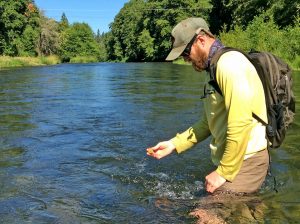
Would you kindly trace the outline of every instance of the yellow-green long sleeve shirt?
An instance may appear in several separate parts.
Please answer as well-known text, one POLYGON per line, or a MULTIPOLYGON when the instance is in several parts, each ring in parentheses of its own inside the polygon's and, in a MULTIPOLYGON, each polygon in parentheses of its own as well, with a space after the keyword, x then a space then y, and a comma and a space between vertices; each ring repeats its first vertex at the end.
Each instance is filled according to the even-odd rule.
MULTIPOLYGON (((210 145, 212 161, 217 167, 217 173, 229 181, 232 181, 240 170, 243 160, 248 158, 257 152, 266 148, 267 144, 265 136, 265 126, 252 117, 252 113, 254 113, 267 123, 267 119, 264 92, 260 79, 253 65, 247 60, 245 56, 236 51, 230 51, 223 54, 217 63, 216 76, 217 81, 222 92, 223 96, 216 92, 210 94, 203 101, 204 109, 204 113, 201 119, 184 132, 177 135, 171 140, 175 146, 178 153, 185 151, 206 138, 211 135, 212 137, 210 145)), ((207 84, 205 88, 213 90, 213 87, 207 84)))

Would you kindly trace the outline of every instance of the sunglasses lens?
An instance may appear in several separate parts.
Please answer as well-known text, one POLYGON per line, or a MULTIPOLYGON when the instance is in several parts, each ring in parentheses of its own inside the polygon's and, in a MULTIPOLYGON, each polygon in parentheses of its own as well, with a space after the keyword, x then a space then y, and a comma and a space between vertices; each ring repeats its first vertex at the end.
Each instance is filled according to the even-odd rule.
POLYGON ((187 47, 183 52, 184 57, 185 56, 189 56, 190 52, 190 48, 187 47))
POLYGON ((196 34, 188 44, 184 50, 182 54, 182 56, 189 56, 191 51, 192 46, 197 36, 196 34))

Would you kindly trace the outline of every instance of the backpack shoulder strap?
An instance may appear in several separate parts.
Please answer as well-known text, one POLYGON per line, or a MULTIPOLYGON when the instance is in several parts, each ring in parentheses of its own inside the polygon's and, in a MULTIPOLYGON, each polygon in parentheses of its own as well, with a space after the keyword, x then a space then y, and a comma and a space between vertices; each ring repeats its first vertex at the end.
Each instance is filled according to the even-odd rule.
MULTIPOLYGON (((229 51, 236 51, 242 53, 255 67, 258 73, 260 73, 262 68, 258 66, 258 63, 252 59, 252 57, 246 53, 239 49, 234 48, 230 47, 226 47, 217 51, 215 54, 212 58, 210 65, 210 71, 209 69, 210 79, 209 84, 221 95, 223 95, 221 90, 218 84, 216 79, 216 75, 217 63, 220 57, 225 53, 229 51)), ((263 121, 260 117, 253 113, 252 114, 253 117, 264 125, 267 125, 267 123, 263 121)), ((263 83, 263 86, 265 86, 265 83, 263 83)), ((256 53, 261 53, 259 52, 255 52, 256 53)), ((251 52, 251 53, 255 53, 253 52, 251 52)))
POLYGON ((217 63, 220 57, 225 53, 231 51, 239 51, 240 53, 240 50, 230 47, 225 47, 220 49, 215 53, 210 62, 209 73, 210 77, 210 81, 208 83, 221 95, 223 95, 221 90, 217 82, 216 77, 217 63))

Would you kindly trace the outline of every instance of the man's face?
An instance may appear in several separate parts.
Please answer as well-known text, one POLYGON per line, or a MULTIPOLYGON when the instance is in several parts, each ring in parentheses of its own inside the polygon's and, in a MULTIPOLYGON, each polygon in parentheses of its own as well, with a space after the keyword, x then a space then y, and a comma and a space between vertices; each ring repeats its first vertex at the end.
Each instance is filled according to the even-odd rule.
POLYGON ((202 47, 201 49, 201 45, 200 40, 197 39, 193 44, 189 55, 183 55, 184 60, 187 62, 188 62, 192 63, 193 67, 195 70, 200 72, 205 70, 207 65, 208 55, 202 47))

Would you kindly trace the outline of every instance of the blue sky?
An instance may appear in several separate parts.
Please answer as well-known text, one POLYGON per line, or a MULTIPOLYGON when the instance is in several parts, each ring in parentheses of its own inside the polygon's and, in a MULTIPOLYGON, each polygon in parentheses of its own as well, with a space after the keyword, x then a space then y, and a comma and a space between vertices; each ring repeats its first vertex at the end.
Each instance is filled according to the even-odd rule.
POLYGON ((39 9, 43 11, 48 18, 52 18, 56 20, 56 21, 60 21, 62 13, 64 12, 68 19, 69 23, 80 22, 85 22, 89 24, 95 33, 99 29, 101 33, 109 31, 109 23, 113 22, 114 18, 125 3, 129 2, 129 0, 34 0, 39 9))

